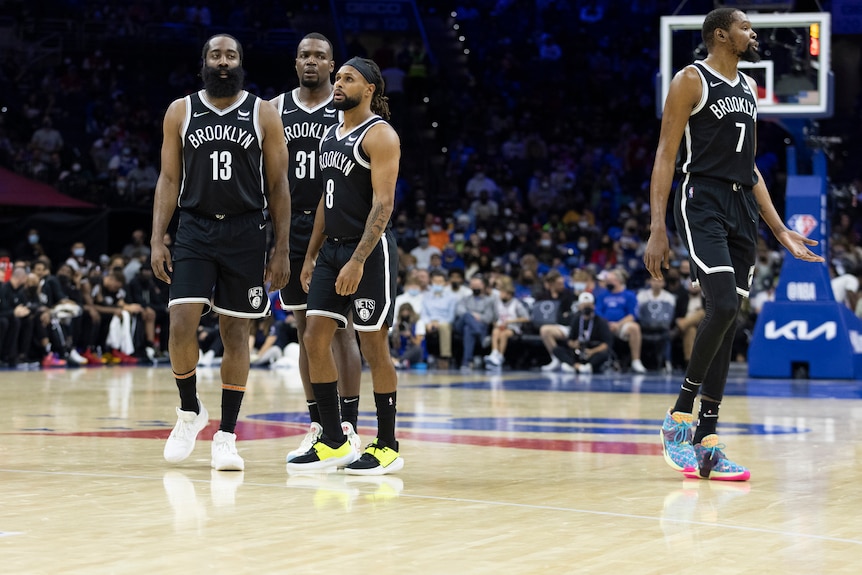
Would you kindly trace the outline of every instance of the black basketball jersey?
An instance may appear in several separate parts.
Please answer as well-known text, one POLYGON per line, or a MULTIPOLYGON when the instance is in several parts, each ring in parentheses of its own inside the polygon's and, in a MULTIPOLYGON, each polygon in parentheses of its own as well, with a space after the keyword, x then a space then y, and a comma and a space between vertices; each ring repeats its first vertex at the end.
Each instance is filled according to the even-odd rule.
POLYGON ((320 167, 324 185, 325 235, 335 237, 357 237, 363 235, 367 218, 371 209, 373 194, 370 159, 362 150, 361 144, 366 133, 375 124, 385 121, 376 115, 347 133, 339 134, 339 125, 332 126, 327 131, 320 145, 320 167))
POLYGON ((261 146, 262 134, 259 119, 260 98, 243 91, 233 105, 223 110, 218 109, 206 100, 205 92, 202 90, 186 97, 186 114, 182 131, 183 153, 183 176, 178 203, 178 207, 215 215, 233 215, 264 209, 267 205, 265 176, 261 146))
POLYGON ((291 205, 294 212, 302 210, 313 210, 317 208, 322 191, 318 160, 320 141, 328 127, 338 123, 340 115, 332 103, 332 97, 313 108, 306 107, 299 101, 299 87, 292 91, 279 95, 278 108, 282 121, 290 159, 290 167, 288 171, 291 196, 291 205))
POLYGON ((739 72, 732 81, 722 76, 702 61, 698 61, 693 64, 701 77, 703 96, 692 111, 686 126, 680 149, 681 168, 683 172, 739 183, 752 187, 757 182, 754 170, 755 142, 755 131, 757 116, 757 100, 743 74, 739 72))

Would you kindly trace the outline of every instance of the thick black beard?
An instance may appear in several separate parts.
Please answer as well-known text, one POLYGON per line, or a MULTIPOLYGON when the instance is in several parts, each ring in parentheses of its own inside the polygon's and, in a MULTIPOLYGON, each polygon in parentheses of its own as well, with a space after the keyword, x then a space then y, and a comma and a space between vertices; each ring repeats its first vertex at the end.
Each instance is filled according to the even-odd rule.
POLYGON ((346 111, 354 108, 358 106, 361 102, 361 98, 357 97, 355 98, 351 98, 345 95, 342 101, 334 101, 333 104, 334 107, 339 110, 346 111))
POLYGON ((758 63, 761 59, 761 55, 753 46, 749 45, 747 49, 740 54, 739 53, 739 58, 744 61, 754 63, 758 63))
POLYGON ((235 96, 239 93, 242 88, 244 80, 244 70, 239 66, 232 68, 226 68, 227 74, 226 79, 220 76, 222 69, 210 67, 205 65, 202 69, 201 74, 207 95, 213 98, 225 98, 235 96))

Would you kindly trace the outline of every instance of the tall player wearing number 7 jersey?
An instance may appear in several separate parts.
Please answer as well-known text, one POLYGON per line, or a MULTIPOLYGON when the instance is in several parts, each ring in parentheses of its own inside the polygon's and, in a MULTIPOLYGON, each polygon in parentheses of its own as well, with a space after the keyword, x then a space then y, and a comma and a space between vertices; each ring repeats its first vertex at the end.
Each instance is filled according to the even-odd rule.
MULTIPOLYGON (((280 301, 283 309, 292 311, 296 319, 300 346, 299 371, 306 398, 311 424, 308 432, 298 447, 286 455, 288 462, 309 450, 322 433, 321 419, 309 377, 308 356, 304 341, 306 322, 307 295, 300 283, 300 274, 313 228, 315 214, 323 191, 319 165, 320 141, 327 128, 338 123, 343 114, 334 108, 331 75, 334 69, 333 52, 331 42, 321 34, 313 32, 305 36, 298 45, 295 66, 300 86, 271 100, 281 116, 290 163, 289 175, 292 211, 290 241, 291 267, 295 272, 280 293, 280 301)), ((357 454, 361 448, 361 440, 356 433, 362 364, 352 321, 348 316, 347 326, 337 331, 333 339, 332 346, 338 372, 338 388, 341 418, 343 430, 357 454)))
POLYGON ((692 280, 701 284, 706 313, 698 328, 690 362, 675 405, 666 414, 660 435, 667 464, 688 476, 716 480, 744 481, 750 478, 750 471, 725 457, 715 429, 728 375, 736 318, 743 298, 748 296, 753 274, 758 234, 758 217, 762 217, 777 239, 794 257, 811 262, 824 261, 807 248, 818 243, 788 229, 778 214, 754 161, 757 117, 756 82, 738 70, 740 60, 759 61, 757 36, 745 12, 731 8, 718 8, 705 16, 701 35, 708 51, 706 59, 685 67, 673 79, 666 99, 650 189, 651 217, 650 235, 644 255, 644 263, 652 278, 662 279, 662 267, 669 268, 670 252, 665 221, 667 204, 679 150, 682 176, 674 202, 675 223, 691 259, 692 280), (702 397, 695 431, 692 409, 699 391, 702 397))
POLYGON ((201 315, 211 309, 219 313, 220 332, 225 348, 222 366, 221 424, 213 438, 211 466, 217 471, 244 470, 244 462, 236 448, 235 429, 249 371, 248 334, 251 320, 269 314, 267 286, 278 291, 287 283, 290 272, 288 245, 290 218, 290 198, 287 178, 288 160, 279 119, 274 106, 243 90, 242 47, 234 37, 221 33, 209 39, 202 50, 204 90, 174 101, 164 115, 161 169, 155 192, 151 244, 153 273, 170 285, 170 358, 181 401, 177 422, 164 446, 164 459, 175 464, 191 455, 197 435, 208 424, 208 412, 197 396, 195 372, 199 349, 197 331, 201 315), (162 240, 177 206, 180 211, 173 258, 162 240), (272 259, 267 263, 267 209, 271 215, 276 245, 272 259))

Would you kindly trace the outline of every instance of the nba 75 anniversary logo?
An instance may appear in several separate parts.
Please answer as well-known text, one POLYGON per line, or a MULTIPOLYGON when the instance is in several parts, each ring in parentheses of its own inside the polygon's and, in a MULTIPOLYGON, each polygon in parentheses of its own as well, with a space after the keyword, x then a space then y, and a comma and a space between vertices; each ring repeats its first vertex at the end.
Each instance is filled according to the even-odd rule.
POLYGON ((248 290, 248 299, 253 309, 257 309, 261 306, 263 299, 263 289, 260 285, 256 287, 253 287, 248 290))
POLYGON ((373 315, 376 305, 374 300, 366 298, 359 298, 354 301, 355 311, 361 320, 366 321, 373 315))

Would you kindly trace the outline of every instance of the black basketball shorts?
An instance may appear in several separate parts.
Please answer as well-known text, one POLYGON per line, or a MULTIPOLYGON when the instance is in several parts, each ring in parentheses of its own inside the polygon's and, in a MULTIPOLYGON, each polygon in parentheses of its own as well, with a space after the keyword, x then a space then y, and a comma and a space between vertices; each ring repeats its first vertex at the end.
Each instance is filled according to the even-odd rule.
POLYGON ((187 212, 181 212, 173 256, 173 271, 169 306, 185 303, 202 303, 223 315, 245 318, 259 318, 268 315, 270 306, 264 283, 267 251, 266 221, 262 212, 252 212, 220 220, 212 219, 187 212))
POLYGON ((696 281, 701 274, 734 273, 738 294, 748 297, 753 277, 756 258, 759 210, 752 189, 735 183, 689 175, 685 177, 676 190, 674 212, 676 225, 684 244, 687 248, 692 265, 692 279, 696 281))
POLYGON ((359 331, 374 332, 392 325, 396 292, 396 280, 398 260, 396 244, 391 232, 387 230, 365 262, 363 275, 356 292, 349 296, 338 295, 335 290, 335 282, 341 269, 350 259, 358 242, 337 242, 327 239, 321 248, 312 277, 305 314, 329 317, 335 320, 340 328, 345 328, 351 311, 355 329, 359 331))
POLYGON ((315 213, 311 211, 302 211, 292 214, 289 242, 291 273, 288 283, 279 293, 282 310, 306 310, 307 294, 302 288, 300 280, 301 272, 313 228, 315 213))

